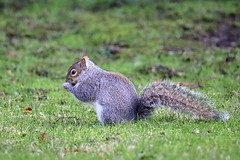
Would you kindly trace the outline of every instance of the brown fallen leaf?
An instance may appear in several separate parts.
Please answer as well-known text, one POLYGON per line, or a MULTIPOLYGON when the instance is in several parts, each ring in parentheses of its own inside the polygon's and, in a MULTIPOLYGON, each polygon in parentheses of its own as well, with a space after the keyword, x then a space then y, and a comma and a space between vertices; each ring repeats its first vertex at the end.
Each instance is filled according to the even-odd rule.
POLYGON ((30 113, 32 110, 32 108, 28 106, 26 108, 25 106, 25 111, 26 113, 30 113))
POLYGON ((81 150, 77 148, 72 151, 74 152, 80 152, 81 150))
POLYGON ((49 136, 48 135, 47 133, 42 133, 40 138, 42 141, 47 140, 45 139, 49 136))

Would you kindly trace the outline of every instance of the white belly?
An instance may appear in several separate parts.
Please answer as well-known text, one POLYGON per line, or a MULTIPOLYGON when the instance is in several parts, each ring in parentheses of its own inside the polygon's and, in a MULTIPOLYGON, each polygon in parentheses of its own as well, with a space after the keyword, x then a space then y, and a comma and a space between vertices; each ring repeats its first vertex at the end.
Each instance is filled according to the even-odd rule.
POLYGON ((103 111, 103 107, 104 106, 100 105, 97 101, 93 103, 95 110, 97 114, 98 120, 102 123, 103 123, 102 116, 103 111))

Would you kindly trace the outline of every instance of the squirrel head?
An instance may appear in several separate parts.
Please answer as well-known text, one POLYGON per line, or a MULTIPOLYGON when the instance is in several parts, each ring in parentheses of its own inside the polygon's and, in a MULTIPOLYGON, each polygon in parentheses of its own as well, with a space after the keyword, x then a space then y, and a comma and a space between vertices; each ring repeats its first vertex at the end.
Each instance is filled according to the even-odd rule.
POLYGON ((77 83, 78 79, 78 77, 82 72, 88 68, 88 64, 89 58, 86 56, 84 57, 79 61, 73 64, 68 70, 68 71, 65 82, 69 83, 73 86, 77 83))

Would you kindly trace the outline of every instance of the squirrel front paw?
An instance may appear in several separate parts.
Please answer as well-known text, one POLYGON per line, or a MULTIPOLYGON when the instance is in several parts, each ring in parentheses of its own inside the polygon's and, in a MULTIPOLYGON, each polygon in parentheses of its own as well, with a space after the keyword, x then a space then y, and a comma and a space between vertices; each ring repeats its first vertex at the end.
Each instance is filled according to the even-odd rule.
POLYGON ((62 85, 64 89, 65 89, 71 92, 72 91, 72 87, 73 87, 71 83, 67 82, 64 82, 66 83, 62 83, 64 84, 62 85))

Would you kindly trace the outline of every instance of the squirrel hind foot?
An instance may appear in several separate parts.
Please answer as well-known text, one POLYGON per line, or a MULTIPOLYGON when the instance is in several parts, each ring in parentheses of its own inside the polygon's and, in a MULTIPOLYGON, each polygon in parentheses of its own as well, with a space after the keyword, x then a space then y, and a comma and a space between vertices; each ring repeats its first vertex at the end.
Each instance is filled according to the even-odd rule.
POLYGON ((140 104, 137 108, 137 112, 138 118, 146 120, 146 119, 150 118, 153 114, 155 110, 156 109, 152 107, 148 107, 144 105, 142 105, 140 104))

